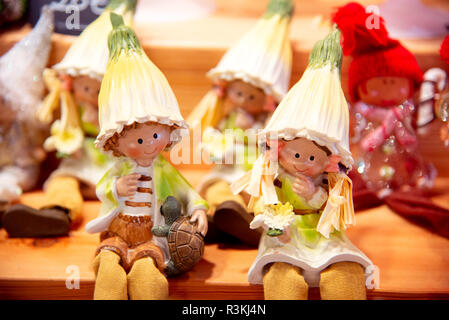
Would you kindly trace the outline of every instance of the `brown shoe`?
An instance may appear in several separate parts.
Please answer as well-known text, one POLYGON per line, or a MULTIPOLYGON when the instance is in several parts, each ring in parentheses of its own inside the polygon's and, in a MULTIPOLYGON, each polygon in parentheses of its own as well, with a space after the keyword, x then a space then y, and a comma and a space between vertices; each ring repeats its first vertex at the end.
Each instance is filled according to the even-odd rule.
POLYGON ((4 213, 2 220, 3 226, 11 238, 40 237, 53 237, 64 236, 68 234, 70 222, 67 212, 61 208, 52 208, 39 210, 20 204, 13 206, 4 213))
POLYGON ((242 242, 253 247, 257 247, 258 246, 261 234, 260 230, 250 229, 249 225, 253 218, 253 215, 249 214, 240 204, 235 201, 230 200, 222 203, 216 208, 214 216, 214 223, 219 229, 237 238, 242 242))
POLYGON ((0 228, 2 228, 2 219, 3 215, 7 210, 9 207, 9 203, 5 201, 0 201, 0 228))

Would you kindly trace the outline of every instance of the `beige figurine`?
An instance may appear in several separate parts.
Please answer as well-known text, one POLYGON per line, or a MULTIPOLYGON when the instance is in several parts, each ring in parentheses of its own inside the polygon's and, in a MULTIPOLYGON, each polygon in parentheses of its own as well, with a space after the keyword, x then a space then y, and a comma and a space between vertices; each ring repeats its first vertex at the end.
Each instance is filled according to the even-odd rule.
MULTIPOLYGON (((42 102, 45 91, 42 73, 47 64, 51 46, 51 38, 54 24, 52 11, 46 5, 42 10, 41 16, 38 22, 31 32, 0 58, 0 193, 0 226, 2 222, 2 215, 7 211, 11 204, 17 201, 22 193, 36 187, 40 173, 40 165, 47 155, 41 146, 49 133, 48 126, 41 124, 37 118, 36 113, 42 102)), ((12 217, 9 212, 4 217, 3 225, 11 232, 12 217)), ((11 235, 18 235, 13 231, 11 235)))
POLYGON ((209 219, 211 230, 210 236, 217 235, 212 241, 224 241, 223 234, 232 235, 245 244, 256 246, 261 233, 248 230, 250 219, 247 206, 249 198, 245 191, 235 196, 231 191, 230 184, 251 168, 259 152, 255 139, 254 131, 263 128, 270 115, 288 90, 291 72, 292 58, 292 51, 289 39, 289 27, 293 9, 293 0, 271 0, 263 17, 233 46, 225 54, 216 67, 209 71, 208 75, 214 85, 190 115, 187 120, 194 130, 201 131, 202 135, 201 149, 215 165, 210 174, 203 179, 198 189, 211 206, 209 213, 209 219))
POLYGON ((245 190, 252 196, 250 205, 254 210, 255 217, 251 223, 251 228, 261 228, 265 230, 261 238, 257 257, 249 270, 248 279, 251 284, 263 284, 265 299, 308 299, 308 287, 320 287, 321 299, 366 299, 365 278, 365 269, 372 266, 372 262, 345 236, 345 230, 355 223, 351 181, 346 174, 350 169, 353 161, 349 146, 349 110, 340 82, 342 51, 340 44, 340 31, 335 29, 324 39, 316 43, 309 57, 309 64, 301 79, 292 88, 281 102, 263 131, 259 133, 260 142, 267 144, 267 151, 259 156, 251 171, 231 185, 235 194, 245 190))
POLYGON ((82 207, 84 198, 95 198, 95 185, 113 163, 113 159, 99 152, 94 145, 95 137, 98 133, 98 95, 108 59, 107 35, 113 29, 108 16, 112 12, 123 14, 127 24, 131 24, 137 0, 112 0, 101 15, 86 28, 74 41, 61 62, 44 71, 44 80, 49 91, 38 114, 40 121, 51 125, 51 136, 44 142, 44 148, 49 151, 56 151, 61 161, 58 167, 45 182, 44 188, 45 196, 40 208, 33 208, 23 205, 12 207, 8 213, 10 223, 6 228, 10 236, 30 237, 61 236, 67 235, 70 229, 76 227, 82 221, 82 207), (53 119, 58 113, 60 117, 57 121, 53 119))
POLYGON ((160 153, 179 142, 182 137, 182 131, 188 128, 180 113, 176 98, 164 75, 146 56, 133 30, 125 25, 121 16, 111 13, 111 21, 114 27, 109 37, 110 58, 100 90, 99 105, 100 132, 95 143, 96 147, 111 153, 119 159, 97 184, 97 194, 103 205, 99 217, 89 222, 85 229, 91 233, 100 233, 101 242, 97 250, 94 265, 96 279, 94 299, 168 299, 168 283, 164 275, 176 275, 191 269, 201 258, 203 247, 202 239, 207 231, 207 204, 195 191, 180 173, 166 161, 160 153))

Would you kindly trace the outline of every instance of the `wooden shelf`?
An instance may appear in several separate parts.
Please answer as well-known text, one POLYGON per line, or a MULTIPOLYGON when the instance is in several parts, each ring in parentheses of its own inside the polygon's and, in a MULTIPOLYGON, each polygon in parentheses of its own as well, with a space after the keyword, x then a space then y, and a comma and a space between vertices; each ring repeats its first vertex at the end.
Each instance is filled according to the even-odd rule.
MULTIPOLYGON (((449 298, 449 239, 443 238, 407 221, 395 214, 386 207, 381 207, 357 213, 357 225, 347 231, 348 236, 373 262, 380 269, 380 288, 368 292, 368 299, 412 299, 449 298)), ((86 234, 83 226, 97 215, 101 204, 97 201, 87 201, 83 210, 84 218, 83 225, 71 232, 69 237, 53 239, 9 239, 4 229, 0 230, 0 299, 91 299, 93 295, 94 275, 90 265, 98 242, 98 235, 86 234), (68 266, 75 266, 79 268, 80 290, 67 290, 65 283, 69 274, 65 272, 68 266)), ((202 261, 190 272, 178 278, 170 280, 170 299, 263 299, 263 291, 261 286, 251 285, 247 282, 247 272, 257 254, 256 250, 241 246, 207 245, 202 261)), ((448 179, 438 179, 437 184, 437 192, 444 190, 446 193, 434 198, 441 205, 449 207, 448 179)), ((42 191, 25 194, 22 198, 24 203, 36 206, 42 201, 42 191)), ((195 184, 205 172, 200 170, 184 170, 183 174, 195 184)), ((313 300, 319 298, 319 290, 311 289, 310 295, 313 300)))

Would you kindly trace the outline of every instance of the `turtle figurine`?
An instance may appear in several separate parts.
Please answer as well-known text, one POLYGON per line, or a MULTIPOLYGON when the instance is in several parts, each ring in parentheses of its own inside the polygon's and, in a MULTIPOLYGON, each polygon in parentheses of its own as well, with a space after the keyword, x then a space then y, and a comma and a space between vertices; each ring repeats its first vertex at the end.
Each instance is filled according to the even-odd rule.
POLYGON ((175 197, 167 197, 160 210, 165 219, 165 225, 156 226, 152 228, 152 232, 155 236, 162 237, 167 237, 168 245, 171 258, 167 264, 165 271, 168 276, 175 276, 185 272, 191 269, 198 263, 202 256, 204 251, 204 238, 202 234, 197 231, 197 223, 191 224, 189 217, 181 215, 181 206, 179 202, 175 197))

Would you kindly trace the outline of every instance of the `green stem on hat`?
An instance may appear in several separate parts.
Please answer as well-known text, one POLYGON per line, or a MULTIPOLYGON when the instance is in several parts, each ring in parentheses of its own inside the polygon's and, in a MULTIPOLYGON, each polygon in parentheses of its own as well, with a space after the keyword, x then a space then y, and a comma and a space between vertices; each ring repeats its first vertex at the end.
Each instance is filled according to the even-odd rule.
POLYGON ((136 7, 137 3, 137 0, 110 0, 109 4, 108 4, 107 8, 111 10, 114 10, 123 5, 126 5, 125 13, 130 11, 135 12, 136 7))
POLYGON ((294 4, 293 0, 270 0, 270 1, 265 12, 264 18, 270 18, 274 15, 278 14, 282 17, 286 17, 291 18, 292 15, 294 10, 294 4))
POLYGON ((334 30, 327 35, 324 39, 319 41, 315 44, 309 57, 309 62, 308 67, 313 69, 318 68, 324 67, 325 65, 330 64, 332 69, 337 68, 341 71, 342 57, 342 50, 340 42, 340 36, 341 32, 338 28, 334 28, 334 30))
POLYGON ((123 17, 115 13, 111 12, 110 17, 113 28, 108 37, 108 41, 109 55, 111 60, 116 60, 123 50, 127 55, 130 51, 142 54, 142 48, 140 43, 134 31, 129 27, 124 24, 123 17))

